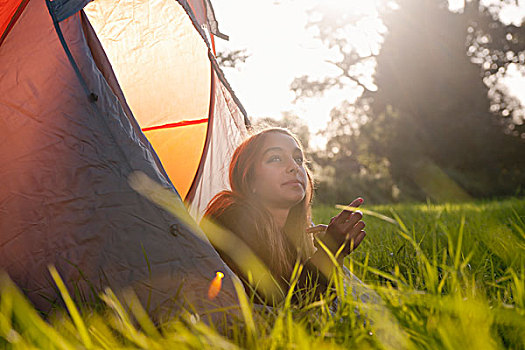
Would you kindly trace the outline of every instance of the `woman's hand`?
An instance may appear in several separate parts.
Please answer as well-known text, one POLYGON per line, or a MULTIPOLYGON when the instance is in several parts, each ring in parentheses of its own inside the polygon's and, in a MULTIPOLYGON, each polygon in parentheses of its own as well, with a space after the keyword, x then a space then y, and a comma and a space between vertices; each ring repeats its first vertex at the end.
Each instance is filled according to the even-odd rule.
MULTIPOLYGON (((362 220, 362 213, 358 211, 344 210, 336 216, 332 218, 329 224, 325 229, 325 234, 321 233, 321 224, 310 229, 318 232, 320 240, 327 246, 331 253, 335 255, 338 250, 344 245, 343 249, 338 257, 340 261, 358 247, 366 235, 364 230, 365 224, 362 220)), ((363 203, 363 199, 358 198, 348 205, 354 207, 358 207, 363 203)))

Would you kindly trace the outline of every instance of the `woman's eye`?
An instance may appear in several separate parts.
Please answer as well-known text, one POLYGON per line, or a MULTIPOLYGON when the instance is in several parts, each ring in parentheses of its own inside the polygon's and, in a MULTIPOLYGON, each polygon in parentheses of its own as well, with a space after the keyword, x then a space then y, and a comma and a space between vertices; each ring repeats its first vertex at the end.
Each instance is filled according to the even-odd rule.
POLYGON ((271 156, 268 160, 268 162, 273 162, 282 160, 281 159, 281 157, 277 155, 273 155, 275 156, 271 156))
POLYGON ((296 157, 295 160, 297 164, 302 165, 304 161, 305 160, 301 157, 296 157))

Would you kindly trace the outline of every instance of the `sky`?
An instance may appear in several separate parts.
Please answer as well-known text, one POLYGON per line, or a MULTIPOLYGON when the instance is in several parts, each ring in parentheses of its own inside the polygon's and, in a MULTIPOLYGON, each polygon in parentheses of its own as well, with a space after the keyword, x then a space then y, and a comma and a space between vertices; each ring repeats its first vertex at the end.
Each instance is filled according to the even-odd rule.
MULTIPOLYGON (((385 29, 375 5, 377 0, 267 0, 263 1, 243 0, 214 0, 213 4, 220 31, 229 36, 229 41, 216 40, 217 51, 245 49, 250 56, 238 69, 224 69, 226 77, 247 111, 250 118, 272 117, 279 120, 284 112, 290 112, 300 117, 308 126, 311 132, 315 133, 324 128, 330 119, 330 110, 345 99, 351 102, 362 94, 362 88, 351 84, 344 90, 330 92, 319 98, 303 99, 294 103, 294 93, 290 91, 290 85, 296 77, 307 75, 311 78, 333 75, 338 72, 327 60, 336 58, 336 52, 327 48, 315 35, 315 28, 307 28, 308 18, 315 15, 310 11, 314 6, 321 3, 335 11, 342 11, 346 7, 358 12, 363 17, 358 33, 350 33, 355 39, 356 49, 366 51, 371 47, 380 45, 380 35, 385 29)), ((518 0, 517 4, 508 5, 501 12, 501 22, 519 24, 525 16, 525 0, 518 0)), ((525 88, 525 76, 515 69, 514 75, 505 80, 512 85, 512 93, 521 97, 525 88)), ((463 0, 449 0, 449 9, 460 12, 464 4, 463 0)), ((312 144, 316 147, 323 147, 324 139, 320 136, 314 136, 312 144)), ((373 88, 373 66, 369 66, 370 83, 373 88)), ((484 3, 496 3, 501 0, 484 0, 484 3)))
MULTIPOLYGON (((318 2, 307 0, 278 2, 269 0, 264 1, 216 0, 213 4, 221 32, 230 36, 228 43, 218 39, 216 43, 218 51, 225 49, 246 49, 250 56, 240 69, 226 69, 225 73, 235 92, 252 118, 265 117, 281 118, 282 113, 288 111, 296 114, 305 120, 311 131, 323 129, 329 119, 329 113, 335 101, 350 97, 356 99, 361 91, 334 91, 322 98, 307 99, 293 104, 294 94, 290 90, 290 85, 295 78, 304 75, 312 77, 321 77, 338 71, 324 60, 334 58, 334 52, 326 48, 320 40, 316 39, 314 31, 306 28, 308 17, 308 11, 318 2)), ((373 6, 369 11, 376 11, 373 6)))

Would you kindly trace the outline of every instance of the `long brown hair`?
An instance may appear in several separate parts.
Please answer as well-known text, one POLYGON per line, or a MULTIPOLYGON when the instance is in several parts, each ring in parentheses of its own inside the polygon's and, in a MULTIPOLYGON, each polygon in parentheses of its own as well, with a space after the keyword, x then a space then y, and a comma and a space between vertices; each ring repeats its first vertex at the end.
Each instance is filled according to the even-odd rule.
POLYGON ((266 136, 271 133, 280 133, 292 137, 304 154, 301 143, 296 136, 286 129, 280 128, 267 128, 251 136, 238 146, 234 153, 230 164, 229 175, 231 191, 223 191, 217 194, 209 203, 204 216, 214 218, 231 205, 240 204, 249 216, 254 218, 253 226, 259 242, 267 244, 269 257, 268 262, 270 271, 278 278, 289 278, 296 259, 304 260, 313 254, 314 249, 312 236, 307 235, 305 231, 311 221, 311 203, 313 195, 313 179, 307 167, 305 166, 307 177, 306 193, 304 198, 297 204, 290 209, 283 231, 278 228, 271 215, 255 198, 252 191, 255 174, 255 165, 259 158, 266 136), (296 251, 290 251, 287 240, 295 246, 296 251))

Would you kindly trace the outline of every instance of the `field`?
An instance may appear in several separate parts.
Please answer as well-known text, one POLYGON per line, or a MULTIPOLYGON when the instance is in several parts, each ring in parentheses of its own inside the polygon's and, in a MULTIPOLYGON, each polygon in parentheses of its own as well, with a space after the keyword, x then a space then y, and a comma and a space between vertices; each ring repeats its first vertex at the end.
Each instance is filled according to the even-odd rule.
MULTIPOLYGON (((298 306, 285 302, 282 307, 267 311, 255 311, 249 301, 241 300, 243 321, 234 323, 223 336, 190 315, 155 326, 136 306, 127 311, 109 291, 102 297, 107 306, 95 312, 68 303, 67 293, 63 291, 68 311, 46 322, 22 297, 20 293, 4 279, 0 302, 0 348, 103 348, 107 349, 126 348, 196 348, 230 349, 243 348, 270 348, 323 349, 328 348, 385 349, 525 349, 525 199, 508 200, 436 205, 424 204, 364 207, 367 236, 363 243, 346 262, 348 267, 365 285, 358 284, 345 295, 340 278, 334 282, 336 293, 298 306), (351 291, 367 298, 366 302, 352 295, 351 291), (338 308, 333 306, 333 298, 337 296, 338 308)), ((314 207, 315 223, 326 223, 339 211, 334 207, 314 207)))

